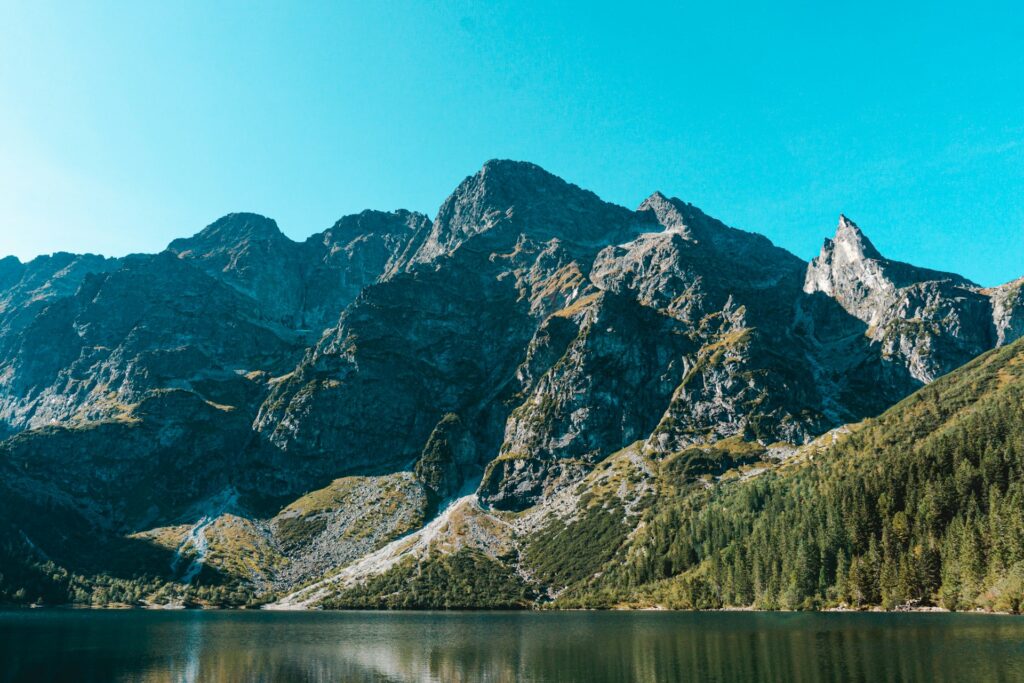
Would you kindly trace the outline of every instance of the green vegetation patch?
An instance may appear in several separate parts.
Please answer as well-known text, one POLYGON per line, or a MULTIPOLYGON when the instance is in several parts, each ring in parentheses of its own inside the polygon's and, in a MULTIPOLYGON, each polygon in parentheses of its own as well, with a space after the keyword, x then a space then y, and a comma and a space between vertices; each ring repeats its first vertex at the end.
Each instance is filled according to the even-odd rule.
POLYGON ((671 481, 681 481, 706 475, 720 476, 730 470, 760 461, 766 456, 767 448, 755 441, 747 441, 738 436, 728 438, 707 446, 697 446, 671 454, 663 462, 661 470, 671 481))
POLYGON ((494 559, 476 550, 464 548, 453 553, 433 556, 418 564, 410 558, 359 586, 330 597, 321 604, 328 609, 355 608, 390 609, 511 609, 528 607, 534 597, 521 578, 514 573, 506 562, 494 559))
MULTIPOLYGON (((559 519, 554 519, 528 543, 523 556, 524 565, 528 568, 536 582, 543 586, 558 590, 577 582, 585 581, 605 566, 623 543, 630 530, 622 504, 616 500, 606 507, 598 504, 587 507, 580 517, 567 523, 559 519)), ((587 501, 580 501, 585 506, 587 501)))

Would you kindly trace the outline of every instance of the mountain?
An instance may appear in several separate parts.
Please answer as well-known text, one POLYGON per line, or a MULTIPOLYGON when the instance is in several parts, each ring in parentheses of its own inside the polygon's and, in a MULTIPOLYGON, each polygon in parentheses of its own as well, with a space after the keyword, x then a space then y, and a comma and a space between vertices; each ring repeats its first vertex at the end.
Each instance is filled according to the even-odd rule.
POLYGON ((181 259, 195 264, 209 275, 226 283, 255 300, 267 317, 296 329, 308 329, 317 334, 337 321, 338 315, 366 286, 373 283, 392 268, 416 234, 429 229, 430 221, 423 215, 405 211, 391 212, 365 211, 360 214, 344 217, 328 230, 312 236, 302 243, 295 243, 284 235, 273 220, 254 214, 231 214, 220 219, 190 238, 174 240, 167 249, 181 259))
POLYGON ((996 311, 996 299, 975 284, 957 275, 929 270, 884 258, 856 224, 842 215, 834 239, 826 241, 820 253, 808 267, 804 290, 809 293, 822 292, 836 300, 847 312, 868 325, 867 336, 881 346, 883 355, 904 365, 914 378, 922 382, 929 382, 957 367, 997 343, 1006 343, 1006 334, 1000 340, 996 329, 997 319, 1004 317, 996 311))
MULTIPOLYGON (((0 262, 0 566, 0 599, 105 603, 120 602, 366 606, 484 606, 644 599, 650 581, 690 576, 699 563, 661 563, 662 575, 635 566, 629 578, 607 568, 652 538, 662 517, 694 529, 687 506, 704 495, 732 495, 733 481, 774 481, 836 436, 939 384, 940 377, 993 348, 1010 349, 1024 331, 1020 281, 987 290, 959 276, 888 260, 847 217, 810 264, 759 235, 729 227, 682 200, 655 192, 634 211, 608 202, 531 164, 495 160, 461 182, 432 220, 418 213, 365 211, 299 243, 287 238, 271 218, 232 213, 158 254, 114 258, 62 255, 0 262)), ((939 428, 906 413, 908 435, 939 428)))

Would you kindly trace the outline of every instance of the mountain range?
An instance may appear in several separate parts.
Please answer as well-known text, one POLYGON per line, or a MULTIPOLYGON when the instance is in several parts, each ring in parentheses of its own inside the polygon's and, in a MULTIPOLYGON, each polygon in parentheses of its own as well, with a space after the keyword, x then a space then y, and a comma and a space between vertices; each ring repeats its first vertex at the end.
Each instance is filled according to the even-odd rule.
POLYGON ((529 163, 495 160, 461 182, 432 219, 412 211, 363 211, 302 242, 291 241, 268 217, 230 213, 157 254, 109 258, 61 253, 29 260, 0 259, 0 600, 27 603, 311 607, 747 606, 924 605, 1017 610, 1024 584, 1024 492, 1020 476, 1024 450, 1024 279, 987 289, 961 276, 887 259, 854 222, 845 216, 809 264, 757 234, 729 227, 682 200, 655 192, 634 210, 612 204, 529 163))

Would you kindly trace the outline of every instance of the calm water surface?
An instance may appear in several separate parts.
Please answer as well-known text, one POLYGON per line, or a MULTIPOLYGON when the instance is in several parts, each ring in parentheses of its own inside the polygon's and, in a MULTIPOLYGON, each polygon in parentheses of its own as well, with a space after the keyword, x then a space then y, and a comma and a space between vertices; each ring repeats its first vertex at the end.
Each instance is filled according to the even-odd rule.
POLYGON ((622 613, 618 612, 523 613, 319 613, 94 611, 29 610, 0 612, 0 681, 758 681, 1024 681, 1024 619, 998 616, 923 614, 622 613))

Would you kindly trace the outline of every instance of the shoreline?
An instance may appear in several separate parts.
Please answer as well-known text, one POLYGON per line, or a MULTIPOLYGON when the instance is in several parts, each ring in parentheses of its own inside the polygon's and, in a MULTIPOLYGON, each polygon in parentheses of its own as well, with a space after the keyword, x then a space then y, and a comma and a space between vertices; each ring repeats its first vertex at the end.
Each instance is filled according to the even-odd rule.
POLYGON ((437 608, 413 609, 371 609, 274 608, 265 606, 243 607, 166 605, 139 605, 117 604, 96 606, 67 604, 55 605, 12 605, 0 604, 0 611, 81 611, 110 612, 118 611, 179 612, 231 612, 292 613, 486 613, 570 613, 574 612, 643 613, 657 612, 662 613, 694 614, 741 613, 777 614, 948 614, 1020 617, 1024 614, 1001 611, 972 610, 968 611, 955 611, 936 606, 918 607, 888 610, 875 606, 862 609, 835 607, 817 610, 773 610, 750 607, 726 607, 718 609, 673 609, 661 607, 629 608, 515 608, 501 609, 462 607, 449 609, 437 608))

